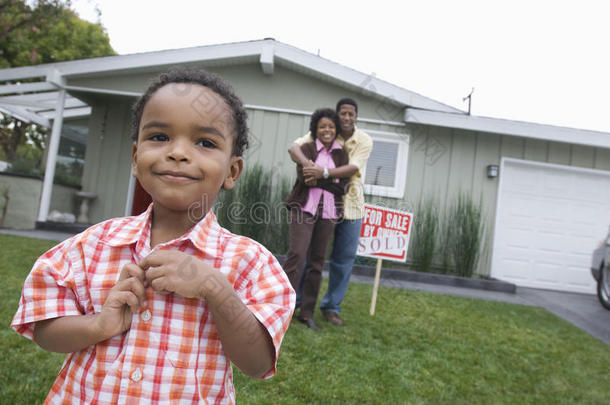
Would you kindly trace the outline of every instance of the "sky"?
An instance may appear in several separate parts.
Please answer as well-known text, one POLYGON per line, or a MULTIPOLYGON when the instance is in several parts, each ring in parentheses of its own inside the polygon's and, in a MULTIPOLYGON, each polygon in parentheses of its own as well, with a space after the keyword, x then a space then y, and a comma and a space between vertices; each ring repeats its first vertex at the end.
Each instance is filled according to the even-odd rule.
POLYGON ((425 96, 466 111, 469 103, 463 100, 473 89, 471 111, 475 115, 610 132, 610 28, 608 7, 604 1, 522 0, 502 1, 379 0, 371 1, 253 1, 165 0, 72 0, 73 7, 82 18, 103 23, 115 52, 124 54, 253 40, 270 37, 425 96))

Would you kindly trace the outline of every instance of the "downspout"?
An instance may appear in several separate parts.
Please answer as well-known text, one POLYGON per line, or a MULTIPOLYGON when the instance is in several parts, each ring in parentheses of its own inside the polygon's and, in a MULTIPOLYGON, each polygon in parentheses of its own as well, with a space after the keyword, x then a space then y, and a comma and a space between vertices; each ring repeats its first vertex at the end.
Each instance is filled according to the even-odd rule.
POLYGON ((44 177, 38 216, 38 222, 46 222, 49 213, 53 184, 57 155, 62 128, 65 99, 66 95, 65 84, 65 80, 57 70, 54 70, 47 75, 46 81, 54 84, 59 89, 57 102, 50 140, 48 148, 47 158, 44 177))

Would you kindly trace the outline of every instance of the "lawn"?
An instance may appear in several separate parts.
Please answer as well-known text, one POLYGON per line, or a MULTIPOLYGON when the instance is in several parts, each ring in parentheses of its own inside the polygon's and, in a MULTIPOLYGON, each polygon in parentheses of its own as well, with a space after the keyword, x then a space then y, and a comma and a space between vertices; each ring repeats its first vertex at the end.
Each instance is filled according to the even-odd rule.
MULTIPOLYGON (((292 323, 285 338, 278 364, 278 374, 271 380, 261 381, 245 377, 235 370, 235 382, 238 403, 252 404, 368 403, 447 404, 609 404, 610 397, 610 347, 540 308, 380 287, 375 317, 368 314, 372 286, 351 284, 344 303, 344 328, 333 327, 316 314, 316 320, 323 329, 317 334, 296 321, 292 323)), ((0 235, 0 271, 5 281, 5 287, 0 294, 0 319, 5 327, 0 330, 0 403, 37 404, 42 402, 61 366, 63 355, 47 353, 8 328, 17 305, 23 280, 36 257, 51 246, 52 242, 0 235)))

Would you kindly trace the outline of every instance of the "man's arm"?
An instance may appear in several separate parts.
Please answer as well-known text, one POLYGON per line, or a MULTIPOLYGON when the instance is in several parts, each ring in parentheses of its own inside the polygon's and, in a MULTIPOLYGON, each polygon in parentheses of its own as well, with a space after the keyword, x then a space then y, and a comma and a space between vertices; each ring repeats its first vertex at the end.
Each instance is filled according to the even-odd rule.
POLYGON ((310 132, 296 139, 295 140, 288 150, 288 152, 291 158, 295 163, 300 164, 304 167, 310 164, 310 160, 304 155, 301 149, 301 145, 310 142, 314 142, 310 132))
MULTIPOLYGON (((349 178, 357 172, 358 172, 358 167, 352 164, 348 164, 335 168, 328 169, 329 177, 336 178, 349 178)), ((303 173, 306 179, 311 178, 315 179, 319 179, 323 178, 323 173, 324 169, 318 165, 312 164, 314 165, 304 166, 303 169, 303 173)))
POLYGON ((295 163, 299 164, 304 167, 308 165, 310 161, 304 154, 301 149, 299 144, 295 143, 293 143, 289 149, 288 151, 291 158, 295 163))
MULTIPOLYGON (((359 171, 364 169, 373 147, 372 139, 367 135, 363 138, 349 156, 349 164, 333 169, 329 169, 329 177, 338 178, 345 178, 350 177, 359 171)), ((317 166, 311 167, 304 167, 304 174, 306 181, 309 179, 318 179, 323 177, 323 168, 317 166)))

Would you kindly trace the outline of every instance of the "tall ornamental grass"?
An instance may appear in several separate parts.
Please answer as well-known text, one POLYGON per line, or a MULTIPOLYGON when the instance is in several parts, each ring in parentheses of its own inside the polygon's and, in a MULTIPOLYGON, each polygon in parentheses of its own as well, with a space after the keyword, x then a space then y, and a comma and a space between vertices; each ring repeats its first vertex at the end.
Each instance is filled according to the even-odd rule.
POLYGON ((456 275, 463 277, 472 277, 477 266, 483 242, 484 234, 484 230, 481 204, 476 205, 469 194, 465 193, 459 193, 455 202, 450 208, 446 220, 446 224, 443 237, 446 250, 443 255, 446 268, 450 267, 456 275))
POLYGON ((235 188, 228 191, 224 189, 215 205, 215 211, 220 224, 232 232, 252 238, 262 244, 273 253, 284 254, 288 248, 288 218, 289 212, 283 202, 290 190, 289 180, 275 171, 257 164, 245 169, 235 188))
POLYGON ((419 201, 414 216, 413 237, 414 237, 410 253, 411 260, 418 271, 427 272, 431 271, 434 257, 435 257, 440 224, 439 217, 439 202, 437 198, 433 197, 428 197, 419 201))

